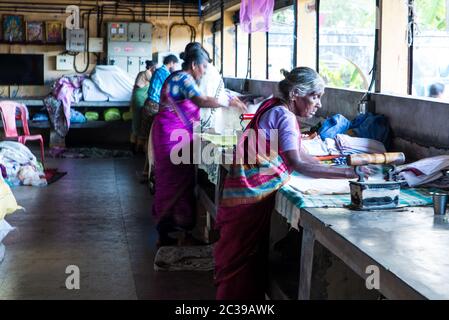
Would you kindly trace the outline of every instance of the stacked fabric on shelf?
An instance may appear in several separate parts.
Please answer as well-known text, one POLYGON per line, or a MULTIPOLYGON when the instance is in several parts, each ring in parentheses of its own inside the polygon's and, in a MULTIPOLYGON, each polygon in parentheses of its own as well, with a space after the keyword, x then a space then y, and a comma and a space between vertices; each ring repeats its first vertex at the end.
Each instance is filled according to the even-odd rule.
POLYGON ((439 179, 443 176, 443 171, 449 169, 449 155, 440 155, 442 156, 437 156, 423 159, 409 164, 402 165, 397 167, 396 171, 399 177, 406 181, 410 187, 426 184, 439 179))

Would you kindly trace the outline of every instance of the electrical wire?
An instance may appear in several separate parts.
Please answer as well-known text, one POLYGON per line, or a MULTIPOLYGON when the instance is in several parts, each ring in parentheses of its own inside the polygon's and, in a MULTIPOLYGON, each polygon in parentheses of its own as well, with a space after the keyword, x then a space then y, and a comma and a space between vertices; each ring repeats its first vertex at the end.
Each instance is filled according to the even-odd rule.
MULTIPOLYGON (((170 20, 171 6, 171 0, 169 0, 168 9, 167 26, 171 25, 170 24, 170 20)), ((170 33, 171 27, 169 28, 167 28, 167 43, 168 51, 170 51, 170 33)))
POLYGON ((414 1, 406 0, 407 5, 409 13, 409 21, 407 25, 407 44, 409 48, 413 46, 414 40, 414 39, 420 32, 419 27, 417 21, 416 9, 414 1))
POLYGON ((16 98, 20 89, 20 87, 21 86, 17 85, 17 89, 14 93, 13 97, 11 98, 16 98))

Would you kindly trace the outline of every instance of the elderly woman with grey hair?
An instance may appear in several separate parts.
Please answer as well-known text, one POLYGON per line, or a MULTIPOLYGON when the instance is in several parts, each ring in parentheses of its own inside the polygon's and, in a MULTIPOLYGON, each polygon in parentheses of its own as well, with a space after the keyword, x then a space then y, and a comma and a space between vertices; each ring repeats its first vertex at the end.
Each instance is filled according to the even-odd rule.
MULTIPOLYGON (((309 162, 300 155, 301 134, 296 116, 307 118, 312 117, 321 106, 321 100, 325 85, 323 79, 312 69, 305 67, 299 67, 284 73, 285 79, 279 83, 280 98, 272 98, 263 102, 249 124, 245 131, 260 132, 260 129, 265 130, 266 146, 273 146, 276 141, 269 134, 269 130, 277 130, 277 143, 278 149, 263 158, 258 155, 256 163, 251 165, 245 162, 232 164, 225 178, 216 225, 220 232, 220 238, 214 248, 215 270, 215 283, 217 287, 217 299, 263 299, 267 283, 267 264, 270 218, 275 202, 275 193, 288 179, 290 172, 295 171, 317 178, 355 178, 356 174, 351 167, 339 168, 322 165, 316 162, 309 162)), ((256 149, 250 145, 256 141, 248 139, 244 134, 239 144, 247 154, 256 149)))

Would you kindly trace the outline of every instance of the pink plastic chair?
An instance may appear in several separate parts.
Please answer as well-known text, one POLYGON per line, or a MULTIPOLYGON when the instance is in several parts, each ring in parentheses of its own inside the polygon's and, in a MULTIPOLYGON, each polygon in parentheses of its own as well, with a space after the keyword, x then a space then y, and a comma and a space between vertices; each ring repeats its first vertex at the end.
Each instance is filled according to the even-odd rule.
POLYGON ((27 141, 32 141, 39 140, 40 144, 41 154, 41 161, 44 166, 44 143, 42 135, 31 135, 29 130, 27 117, 28 115, 28 111, 25 105, 12 101, 0 101, 0 110, 2 117, 3 126, 6 138, 17 138, 18 142, 19 142, 25 145, 27 141), (17 131, 16 122, 16 111, 17 107, 20 111, 24 135, 19 135, 17 131))

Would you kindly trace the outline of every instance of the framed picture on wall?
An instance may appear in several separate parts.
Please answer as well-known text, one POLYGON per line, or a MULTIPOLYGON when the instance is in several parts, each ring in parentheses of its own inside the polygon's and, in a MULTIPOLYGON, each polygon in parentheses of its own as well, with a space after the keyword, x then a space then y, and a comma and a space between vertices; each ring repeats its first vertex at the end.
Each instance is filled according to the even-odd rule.
POLYGON ((3 41, 14 42, 20 42, 24 41, 24 19, 23 15, 3 15, 2 23, 3 37, 3 41))
POLYGON ((26 21, 26 41, 29 42, 43 42, 44 40, 45 33, 44 32, 44 22, 40 21, 26 21))
POLYGON ((61 21, 47 21, 46 24, 45 28, 46 36, 46 42, 49 43, 59 43, 63 41, 63 22, 61 21))

